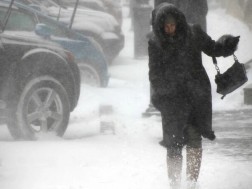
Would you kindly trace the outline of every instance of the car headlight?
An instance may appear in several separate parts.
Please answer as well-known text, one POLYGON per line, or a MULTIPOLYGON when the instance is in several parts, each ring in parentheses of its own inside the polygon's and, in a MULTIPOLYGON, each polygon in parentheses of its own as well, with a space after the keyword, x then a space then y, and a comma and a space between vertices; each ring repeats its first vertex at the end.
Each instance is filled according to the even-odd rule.
POLYGON ((75 61, 75 57, 74 56, 71 52, 67 51, 65 51, 67 57, 66 57, 69 63, 70 62, 74 62, 75 61))

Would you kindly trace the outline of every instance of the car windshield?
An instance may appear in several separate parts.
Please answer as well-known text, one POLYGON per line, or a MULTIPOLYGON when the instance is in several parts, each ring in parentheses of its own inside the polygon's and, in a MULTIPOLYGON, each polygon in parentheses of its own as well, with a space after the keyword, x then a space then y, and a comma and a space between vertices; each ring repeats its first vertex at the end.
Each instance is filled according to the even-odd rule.
MULTIPOLYGON (((35 27, 35 22, 31 15, 27 14, 24 12, 19 11, 14 9, 13 8, 9 17, 8 21, 5 26, 5 30, 9 30, 13 31, 17 30, 22 31, 33 31, 35 27)), ((0 7, 0 19, 3 20, 4 20, 4 18, 8 9, 5 7, 0 7)))
MULTIPOLYGON (((50 29, 52 35, 60 37, 68 37, 66 29, 59 24, 54 24, 56 23, 46 17, 39 15, 32 11, 27 11, 30 9, 23 9, 18 6, 19 5, 15 5, 13 6, 12 7, 11 12, 7 23, 5 27, 5 30, 12 31, 24 31, 31 32, 35 31, 36 26, 38 23, 42 23, 47 25, 50 29)), ((0 3, 0 19, 3 20, 8 10, 8 4, 4 3, 0 3), (4 5, 6 6, 1 6, 4 5)))
POLYGON ((0 31, 2 32, 4 31, 6 26, 8 22, 9 17, 11 12, 11 9, 13 5, 14 0, 11 0, 9 4, 4 4, 3 2, 3 4, 0 2, 1 7, 5 7, 5 8, 1 14, 0 12, 0 31))

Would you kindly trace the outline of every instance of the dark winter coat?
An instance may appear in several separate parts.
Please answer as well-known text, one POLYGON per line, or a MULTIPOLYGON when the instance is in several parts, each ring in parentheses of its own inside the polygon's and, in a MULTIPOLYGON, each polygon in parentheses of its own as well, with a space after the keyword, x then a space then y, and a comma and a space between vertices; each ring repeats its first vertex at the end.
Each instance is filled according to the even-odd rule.
POLYGON ((184 13, 185 17, 186 17, 187 23, 195 24, 199 24, 204 31, 206 31, 206 16, 208 11, 208 7, 207 0, 155 0, 155 7, 156 7, 162 3, 166 2, 174 5, 180 10, 184 13))
POLYGON ((182 130, 185 125, 192 124, 196 125, 203 136, 213 140, 214 136, 212 130, 212 102, 210 81, 202 63, 201 51, 210 56, 227 56, 233 54, 236 48, 237 44, 233 45, 228 49, 226 43, 227 39, 221 42, 216 42, 209 37, 198 25, 188 25, 185 18, 184 14, 171 4, 163 3, 154 10, 153 35, 149 41, 149 45, 148 49, 149 55, 149 78, 153 91, 151 98, 153 105, 164 114, 174 113, 176 115, 173 119, 174 123, 178 120, 181 124, 182 130), (172 14, 175 18, 177 23, 176 28, 176 33, 173 38, 169 38, 164 31, 164 21, 167 14, 172 14), (193 124, 188 120, 188 116, 192 117, 191 113, 193 113, 193 124), (176 117, 177 112, 183 113, 179 115, 188 115, 176 117))

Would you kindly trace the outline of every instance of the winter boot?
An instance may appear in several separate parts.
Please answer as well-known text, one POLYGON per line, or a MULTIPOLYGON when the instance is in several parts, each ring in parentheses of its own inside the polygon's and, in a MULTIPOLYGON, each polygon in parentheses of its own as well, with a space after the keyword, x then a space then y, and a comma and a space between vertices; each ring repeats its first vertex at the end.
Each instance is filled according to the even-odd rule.
POLYGON ((187 167, 186 171, 187 179, 187 189, 195 189, 197 188, 196 185, 198 178, 200 170, 202 158, 202 148, 192 148, 188 147, 186 148, 187 158, 187 162, 186 160, 187 167))
POLYGON ((181 180, 182 164, 182 156, 172 157, 168 157, 167 155, 167 163, 168 171, 168 175, 170 182, 171 189, 178 189, 180 188, 181 180))

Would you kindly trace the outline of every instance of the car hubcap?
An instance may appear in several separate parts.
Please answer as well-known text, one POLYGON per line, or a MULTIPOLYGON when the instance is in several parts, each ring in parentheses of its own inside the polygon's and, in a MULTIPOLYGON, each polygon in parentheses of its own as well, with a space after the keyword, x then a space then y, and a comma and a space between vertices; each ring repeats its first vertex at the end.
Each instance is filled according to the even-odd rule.
POLYGON ((81 68, 81 77, 82 83, 86 84, 90 86, 96 87, 100 86, 99 76, 95 75, 97 74, 95 73, 91 70, 83 68, 82 70, 81 68))
POLYGON ((27 104, 25 113, 26 115, 26 120, 31 129, 35 132, 44 132, 53 131, 57 129, 62 121, 63 117, 63 105, 61 100, 59 96, 55 90, 50 88, 40 88, 32 93, 31 97, 29 99, 27 104))

